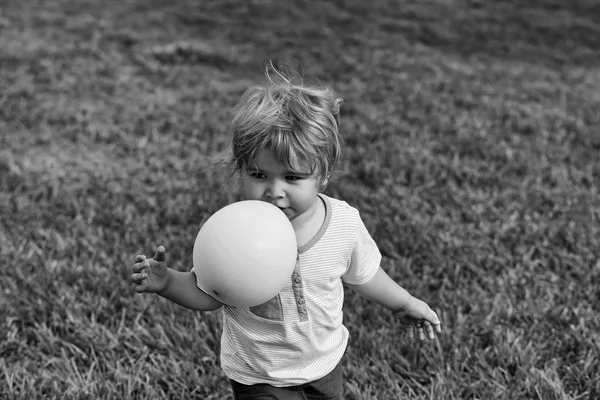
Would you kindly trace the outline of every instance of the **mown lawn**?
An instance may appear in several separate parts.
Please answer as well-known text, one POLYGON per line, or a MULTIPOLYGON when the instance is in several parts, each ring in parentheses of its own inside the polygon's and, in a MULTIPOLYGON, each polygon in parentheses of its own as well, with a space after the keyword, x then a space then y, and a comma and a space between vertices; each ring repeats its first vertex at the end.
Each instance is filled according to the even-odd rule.
POLYGON ((600 399, 600 289, 600 6, 595 0, 478 1, 472 0, 332 1, 328 2, 109 0, 4 0, 0 7, 0 305, 0 399, 164 398, 231 399, 228 383, 219 367, 220 313, 192 313, 155 296, 132 294, 127 280, 135 254, 151 254, 160 243, 166 247, 172 268, 189 269, 193 242, 202 221, 236 197, 232 187, 225 187, 227 172, 211 166, 211 156, 227 146, 226 128, 233 106, 246 87, 261 80, 266 60, 296 60, 308 81, 329 82, 343 98, 342 129, 347 145, 344 162, 327 192, 357 207, 384 255, 383 267, 398 282, 439 311, 445 330, 436 342, 410 341, 390 313, 348 293, 345 320, 353 338, 344 361, 346 399, 600 399))

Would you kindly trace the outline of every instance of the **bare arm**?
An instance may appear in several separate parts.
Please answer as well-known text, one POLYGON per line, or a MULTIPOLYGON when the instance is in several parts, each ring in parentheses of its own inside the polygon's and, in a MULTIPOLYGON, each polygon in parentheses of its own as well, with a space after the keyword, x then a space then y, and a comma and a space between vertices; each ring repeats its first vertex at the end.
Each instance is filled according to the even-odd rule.
POLYGON ((392 311, 397 311, 407 307, 413 297, 403 288, 391 279, 384 270, 380 267, 375 276, 365 283, 361 285, 346 284, 350 288, 360 295, 370 300, 374 301, 380 305, 392 311))
POLYGON ((192 272, 182 272, 167 268, 166 253, 164 247, 160 246, 157 250, 154 259, 148 259, 143 255, 139 255, 135 257, 135 262, 130 280, 136 292, 141 293, 145 292, 152 293, 156 293, 165 298, 183 307, 198 311, 211 311, 220 308, 223 304, 207 294, 197 287, 196 282, 196 275, 192 272))
POLYGON ((180 272, 169 268, 167 272, 168 279, 168 283, 163 291, 156 293, 161 296, 183 307, 198 311, 212 311, 220 308, 223 304, 212 297, 197 287, 196 282, 196 277, 194 272, 180 272))
POLYGON ((411 295, 403 288, 391 279, 383 269, 379 269, 373 278, 367 282, 361 285, 356 285, 346 284, 352 289, 360 295, 379 304, 384 307, 400 315, 401 320, 406 324, 416 327, 419 331, 419 336, 423 338, 424 329, 430 339, 434 339, 434 331, 441 332, 441 323, 436 313, 424 302, 411 295))

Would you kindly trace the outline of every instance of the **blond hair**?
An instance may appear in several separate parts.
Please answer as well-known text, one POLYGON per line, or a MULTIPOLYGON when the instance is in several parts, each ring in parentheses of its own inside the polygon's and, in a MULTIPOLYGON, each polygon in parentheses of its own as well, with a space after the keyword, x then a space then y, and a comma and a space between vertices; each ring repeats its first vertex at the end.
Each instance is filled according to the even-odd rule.
POLYGON ((339 111, 342 101, 329 86, 305 86, 300 76, 281 67, 277 70, 271 62, 265 70, 266 80, 264 85, 251 87, 242 96, 235 108, 235 115, 230 125, 232 140, 232 161, 236 171, 244 171, 252 167, 260 150, 269 149, 280 164, 294 172, 296 167, 292 164, 293 157, 302 164, 311 166, 311 172, 318 171, 320 182, 326 185, 336 163, 341 157, 342 140, 339 134, 339 111))

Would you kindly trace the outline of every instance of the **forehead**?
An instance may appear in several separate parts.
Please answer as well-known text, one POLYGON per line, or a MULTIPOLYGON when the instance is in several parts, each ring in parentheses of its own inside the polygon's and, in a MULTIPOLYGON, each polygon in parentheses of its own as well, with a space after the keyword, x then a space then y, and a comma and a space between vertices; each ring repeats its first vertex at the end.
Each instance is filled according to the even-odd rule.
POLYGON ((250 167, 258 169, 265 172, 277 173, 278 172, 291 172, 309 174, 313 173, 315 168, 306 161, 300 160, 295 154, 291 153, 288 158, 282 159, 282 157, 278 158, 270 149, 262 149, 257 154, 253 162, 251 162, 250 167))

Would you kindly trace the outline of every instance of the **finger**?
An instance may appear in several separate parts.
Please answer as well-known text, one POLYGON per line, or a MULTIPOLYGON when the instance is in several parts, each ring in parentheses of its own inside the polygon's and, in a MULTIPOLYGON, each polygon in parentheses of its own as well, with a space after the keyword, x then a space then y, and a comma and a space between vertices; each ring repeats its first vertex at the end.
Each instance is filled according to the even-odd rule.
POLYGON ((429 312, 430 310, 428 317, 426 318, 428 322, 429 322, 434 325, 440 325, 441 323, 439 318, 435 311, 434 311, 430 309, 429 312))
POLYGON ((136 284, 140 284, 149 277, 148 276, 146 273, 135 273, 133 275, 132 273, 130 280, 134 283, 136 284))
POLYGON ((166 261, 166 252, 164 247, 163 246, 159 246, 155 254, 154 259, 155 260, 159 262, 163 262, 166 261))
POLYGON ((164 253, 164 247, 162 252, 157 251, 154 259, 149 260, 145 260, 144 263, 150 268, 153 274, 160 277, 164 277, 167 273, 166 268, 166 263, 165 265, 166 259, 164 253), (163 261, 158 261, 161 260, 163 261))
POLYGON ((142 282, 144 283, 134 285, 133 288, 136 291, 134 292, 140 293, 145 292, 148 286, 148 282, 146 281, 142 282))
POLYGON ((147 258, 146 257, 145 255, 136 255, 135 260, 134 258, 134 262, 138 263, 143 261, 147 258))
POLYGON ((140 293, 146 291, 149 285, 148 279, 148 275, 145 273, 135 273, 130 276, 131 288, 136 292, 140 293))
POLYGON ((145 261, 134 264, 132 269, 134 273, 138 273, 149 267, 148 261, 145 260, 145 261))
POLYGON ((421 325, 417 327, 419 338, 419 340, 424 340, 425 338, 424 329, 422 325, 421 325))
POLYGON ((425 333, 430 340, 434 340, 435 339, 434 330, 432 324, 427 321, 424 321, 423 324, 425 333))
POLYGON ((432 316, 430 320, 429 321, 433 326, 433 330, 434 328, 436 332, 439 333, 441 332, 441 322, 437 314, 437 313, 432 310, 432 316))

